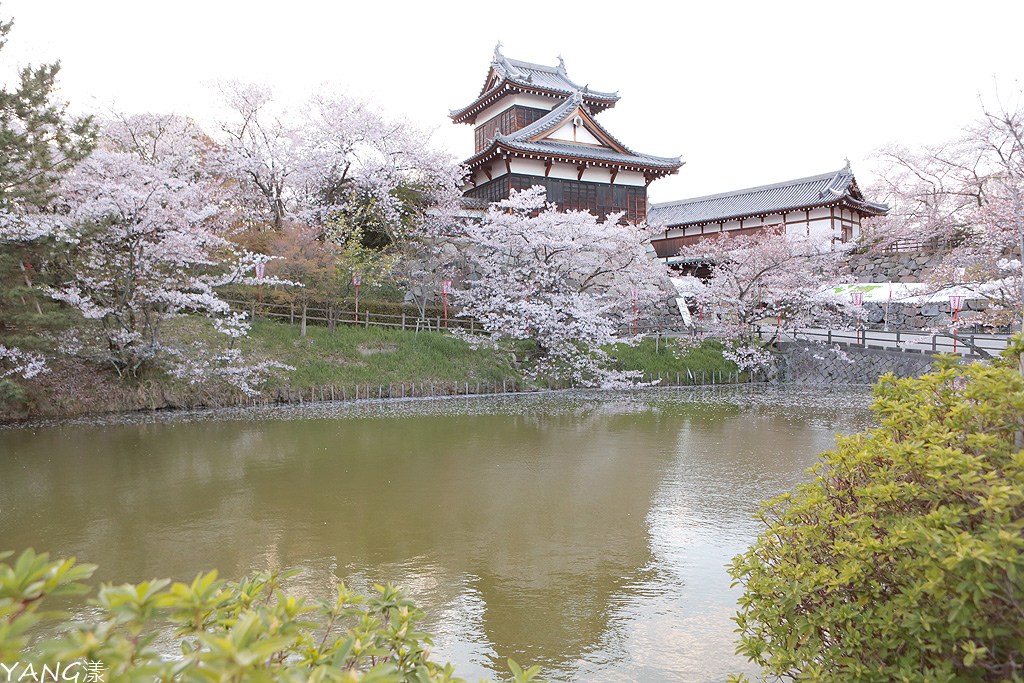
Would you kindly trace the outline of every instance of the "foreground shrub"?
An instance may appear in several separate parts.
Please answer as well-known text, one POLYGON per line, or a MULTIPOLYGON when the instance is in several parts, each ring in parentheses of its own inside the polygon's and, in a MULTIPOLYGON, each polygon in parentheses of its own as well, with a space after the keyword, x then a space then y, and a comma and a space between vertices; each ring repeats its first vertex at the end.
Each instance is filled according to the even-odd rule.
MULTIPOLYGON (((439 665, 429 660, 430 636, 416 627, 424 615, 399 588, 376 586, 372 596, 354 595, 340 583, 338 597, 332 602, 312 602, 283 593, 280 583, 297 572, 257 573, 232 584, 218 579, 216 571, 198 575, 190 585, 161 580, 119 586, 101 585, 87 623, 69 622, 63 614, 40 610, 46 599, 89 592, 83 581, 93 574, 96 565, 76 565, 73 559, 52 561, 27 549, 11 565, 0 561, 0 665, 9 680, 65 680, 85 683, 154 682, 207 683, 248 682, 445 683, 456 680, 451 664, 439 665), (30 644, 29 631, 43 623, 53 632, 57 625, 65 632, 30 644), (181 653, 171 657, 160 656, 155 646, 170 637, 181 653)), ((516 683, 534 681, 538 667, 524 671, 510 659, 509 664, 516 683)), ((12 553, 0 553, 1 561, 12 553)))
POLYGON ((1024 385, 1015 371, 977 365, 961 368, 942 363, 936 372, 916 379, 884 378, 876 388, 875 410, 882 425, 866 434, 843 438, 813 471, 815 481, 764 505, 760 514, 766 528, 748 552, 735 558, 729 571, 745 590, 736 619, 741 644, 737 650, 764 668, 766 675, 820 681, 1020 681, 1024 671, 1024 453, 1020 448, 1024 424, 1024 385))

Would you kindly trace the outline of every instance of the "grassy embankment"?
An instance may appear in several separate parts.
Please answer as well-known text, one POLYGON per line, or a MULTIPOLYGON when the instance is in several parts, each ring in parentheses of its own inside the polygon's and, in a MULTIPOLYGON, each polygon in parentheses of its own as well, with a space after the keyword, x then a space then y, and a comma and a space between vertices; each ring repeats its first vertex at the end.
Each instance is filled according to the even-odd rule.
MULTIPOLYGON (((429 392, 428 386, 433 385, 435 393, 465 393, 488 392, 503 388, 565 388, 559 380, 531 382, 523 378, 530 360, 522 354, 516 359, 511 353, 469 348, 466 343, 438 332, 415 332, 377 327, 337 326, 333 333, 325 327, 309 326, 305 337, 300 336, 298 326, 272 322, 257 322, 241 346, 246 352, 279 361, 296 368, 267 386, 270 392, 287 389, 313 391, 326 387, 345 388, 345 397, 350 397, 357 386, 362 393, 370 386, 372 395, 391 391, 403 394, 429 392)), ((675 384, 677 372, 686 384, 687 370, 711 383, 711 374, 735 372, 735 366, 723 358, 713 343, 709 343, 680 358, 665 340, 644 339, 638 346, 619 345, 609 350, 620 369, 643 371, 648 378, 664 377, 666 382, 675 384)))
MULTIPOLYGON (((524 378, 529 355, 470 348, 465 342, 438 332, 338 325, 333 332, 325 326, 309 325, 303 338, 298 325, 256 320, 248 337, 236 341, 245 357, 277 361, 295 368, 268 379, 259 397, 248 396, 224 383, 189 385, 162 374, 153 373, 130 380, 119 378, 113 370, 68 357, 51 362, 51 371, 28 381, 20 381, 0 397, 0 419, 92 412, 233 405, 260 402, 322 400, 361 397, 459 394, 566 387, 559 380, 532 382, 524 378)), ((618 368, 643 371, 650 379, 662 375, 668 384, 674 384, 678 373, 687 382, 687 370, 710 383, 712 372, 728 373, 736 370, 709 343, 681 358, 663 340, 658 344, 649 339, 634 347, 620 345, 610 350, 618 368)), ((217 337, 205 322, 185 319, 173 333, 183 343, 200 343, 217 337)))

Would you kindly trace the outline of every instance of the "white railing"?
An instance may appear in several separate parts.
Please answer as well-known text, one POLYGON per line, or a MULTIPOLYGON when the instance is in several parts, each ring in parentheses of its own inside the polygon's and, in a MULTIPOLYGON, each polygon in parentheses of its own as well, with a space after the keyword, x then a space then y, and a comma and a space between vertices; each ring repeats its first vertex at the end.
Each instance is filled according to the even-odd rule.
POLYGON ((929 354, 951 353, 963 356, 982 357, 986 355, 995 356, 1008 347, 1009 334, 959 334, 955 337, 947 334, 916 331, 888 331, 867 329, 855 330, 830 330, 811 328, 777 331, 775 327, 761 326, 758 333, 761 338, 769 338, 779 334, 779 341, 809 341, 865 348, 929 354))

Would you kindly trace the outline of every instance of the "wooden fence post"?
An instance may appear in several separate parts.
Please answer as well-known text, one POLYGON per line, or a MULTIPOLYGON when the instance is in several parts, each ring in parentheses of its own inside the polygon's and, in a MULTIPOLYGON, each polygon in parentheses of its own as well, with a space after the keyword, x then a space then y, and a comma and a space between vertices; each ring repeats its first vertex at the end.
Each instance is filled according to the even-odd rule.
POLYGON ((307 315, 307 306, 306 302, 303 302, 302 309, 301 321, 300 326, 300 337, 306 337, 307 315))

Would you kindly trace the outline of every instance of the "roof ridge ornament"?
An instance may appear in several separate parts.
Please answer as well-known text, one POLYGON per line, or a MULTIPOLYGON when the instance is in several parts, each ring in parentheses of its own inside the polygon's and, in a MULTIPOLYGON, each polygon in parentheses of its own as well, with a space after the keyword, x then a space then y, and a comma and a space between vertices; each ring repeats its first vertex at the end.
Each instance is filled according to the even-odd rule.
POLYGON ((503 56, 500 51, 502 45, 499 40, 496 44, 494 50, 494 54, 492 59, 492 63, 498 63, 503 60, 503 56))
POLYGON ((557 60, 558 58, 558 65, 555 70, 561 74, 561 75, 566 76, 566 68, 562 56, 558 54, 557 60))

